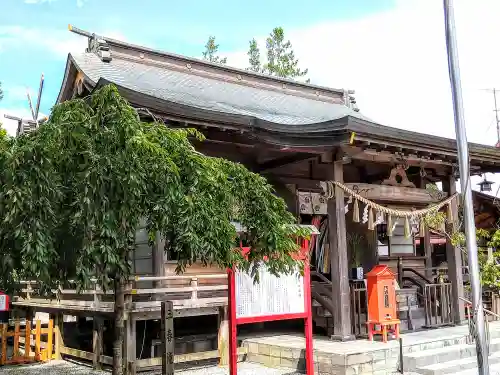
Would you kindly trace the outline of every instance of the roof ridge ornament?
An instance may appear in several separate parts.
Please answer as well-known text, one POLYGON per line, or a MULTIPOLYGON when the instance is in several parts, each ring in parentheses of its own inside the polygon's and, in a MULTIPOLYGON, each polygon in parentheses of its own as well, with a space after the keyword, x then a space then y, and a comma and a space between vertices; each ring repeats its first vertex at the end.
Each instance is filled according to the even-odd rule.
POLYGON ((88 39, 88 47, 85 51, 89 53, 94 53, 104 62, 111 62, 112 59, 110 47, 109 46, 105 39, 93 33, 88 39))

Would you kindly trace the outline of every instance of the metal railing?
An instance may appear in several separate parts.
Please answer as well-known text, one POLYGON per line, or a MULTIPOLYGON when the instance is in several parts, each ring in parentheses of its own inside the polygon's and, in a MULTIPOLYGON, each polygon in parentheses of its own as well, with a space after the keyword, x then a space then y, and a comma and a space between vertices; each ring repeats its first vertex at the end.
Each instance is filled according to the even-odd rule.
MULTIPOLYGON (((462 297, 458 297, 465 302, 466 316, 468 322, 469 332, 469 342, 472 343, 475 341, 476 334, 475 331, 475 324, 473 316, 474 316, 472 306, 472 302, 462 297)), ((483 309, 484 312, 486 340, 486 345, 487 355, 489 355, 490 340, 491 340, 489 321, 492 320, 500 320, 500 315, 488 309, 484 308, 483 309)))

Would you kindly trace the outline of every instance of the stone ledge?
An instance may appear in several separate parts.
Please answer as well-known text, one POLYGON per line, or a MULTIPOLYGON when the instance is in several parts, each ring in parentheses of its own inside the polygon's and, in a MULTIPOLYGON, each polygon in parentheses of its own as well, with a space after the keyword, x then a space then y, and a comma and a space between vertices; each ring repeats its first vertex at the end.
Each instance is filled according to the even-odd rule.
MULTIPOLYGON (((396 342, 390 342, 386 344, 374 343, 372 351, 370 348, 371 344, 364 340, 360 340, 356 350, 346 350, 344 346, 332 345, 330 341, 320 339, 315 343, 316 347, 314 351, 314 362, 315 374, 346 375, 360 375, 389 374, 397 372, 400 360, 399 358, 400 350, 396 342)), ((243 346, 247 348, 247 361, 257 363, 269 367, 289 368, 298 371, 305 371, 305 342, 296 337, 290 336, 276 336, 265 338, 248 338, 243 340, 243 346)), ((459 337, 455 336, 426 342, 417 341, 406 346, 403 339, 403 353, 408 354, 431 349, 436 349, 448 346, 459 345, 466 342, 466 337, 459 337)), ((352 342, 349 348, 353 348, 352 342)))

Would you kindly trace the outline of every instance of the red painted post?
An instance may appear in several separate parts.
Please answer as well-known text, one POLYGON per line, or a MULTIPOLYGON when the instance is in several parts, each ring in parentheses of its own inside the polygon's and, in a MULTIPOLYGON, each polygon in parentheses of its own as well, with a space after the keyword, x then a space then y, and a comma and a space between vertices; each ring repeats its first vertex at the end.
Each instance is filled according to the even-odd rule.
MULTIPOLYGON (((306 253, 304 269, 304 303, 306 316, 304 320, 306 348, 305 352, 306 368, 306 375, 314 375, 314 366, 313 343, 313 325, 312 318, 311 295, 311 284, 310 273, 309 258, 309 254, 306 253)), ((305 243, 308 245, 308 242, 305 243)))
POLYGON ((237 348, 237 331, 236 308, 235 278, 234 271, 230 269, 228 272, 228 304, 229 326, 229 370, 230 375, 237 375, 237 361, 238 357, 237 348))

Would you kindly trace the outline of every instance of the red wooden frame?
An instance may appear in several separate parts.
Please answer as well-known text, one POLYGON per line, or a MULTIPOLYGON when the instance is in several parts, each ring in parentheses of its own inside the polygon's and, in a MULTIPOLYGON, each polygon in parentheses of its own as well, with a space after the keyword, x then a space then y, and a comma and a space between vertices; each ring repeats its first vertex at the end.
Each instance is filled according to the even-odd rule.
MULTIPOLYGON (((237 308, 235 280, 234 270, 228 269, 228 303, 229 325, 229 365, 230 375, 237 375, 237 363, 238 359, 237 346, 237 326, 245 324, 258 323, 273 321, 299 319, 304 319, 304 325, 306 345, 305 351, 306 371, 306 375, 314 375, 313 340, 313 328, 311 301, 311 287, 309 261, 309 241, 303 238, 299 257, 305 261, 303 281, 304 283, 304 301, 305 313, 299 313, 281 314, 262 316, 237 318, 236 314, 237 308)), ((249 249, 242 249, 245 254, 249 249)))

